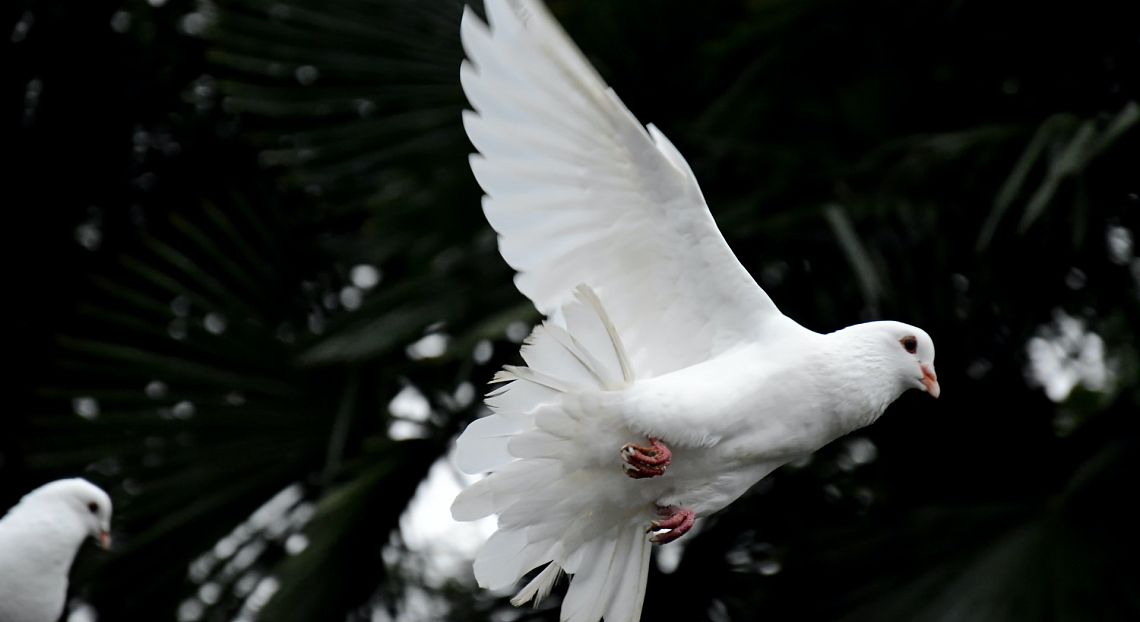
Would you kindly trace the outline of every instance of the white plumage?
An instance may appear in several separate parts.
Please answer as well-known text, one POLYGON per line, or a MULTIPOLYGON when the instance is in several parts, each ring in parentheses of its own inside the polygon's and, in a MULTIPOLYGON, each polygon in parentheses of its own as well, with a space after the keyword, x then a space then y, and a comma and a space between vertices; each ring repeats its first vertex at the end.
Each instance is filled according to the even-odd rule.
POLYGON ((53 481, 30 492, 0 520, 0 622, 56 622, 63 610, 71 564, 82 543, 89 537, 96 538, 105 548, 110 546, 111 501, 106 493, 86 480, 76 478, 53 481))
POLYGON ((822 336, 804 328, 782 314, 734 256, 713 221, 689 165, 658 129, 638 123, 537 0, 486 0, 489 27, 468 10, 462 18, 461 35, 468 58, 461 67, 461 82, 474 110, 463 114, 467 133, 479 153, 471 157, 471 168, 486 194, 482 205, 507 262, 518 271, 516 284, 550 320, 536 328, 521 351, 526 367, 506 367, 494 380, 505 384, 487 395, 493 414, 471 423, 458 440, 457 465, 467 473, 492 472, 457 496, 451 511, 458 521, 498 514, 498 530, 479 552, 473 570, 481 587, 509 587, 534 568, 545 566, 512 600, 516 605, 545 597, 563 570, 573 576, 562 605, 561 619, 570 622, 630 622, 640 618, 652 542, 646 530, 667 511, 683 510, 699 517, 723 508, 772 470, 876 419, 904 390, 917 387, 937 396, 933 344, 925 331, 895 322, 872 322, 822 336), (634 480, 620 451, 626 443, 643 443, 656 438, 673 452, 667 472, 644 471, 634 480))
POLYGON ((489 222, 500 235, 500 252, 517 272, 516 285, 545 314, 554 313, 578 284, 587 283, 600 295, 640 374, 655 375, 697 363, 738 344, 740 336, 763 333, 767 319, 780 316, 775 306, 736 259, 718 230, 688 164, 658 130, 641 126, 606 85, 540 3, 491 1, 485 4, 493 31, 467 11, 460 32, 469 60, 460 67, 461 82, 475 112, 464 113, 465 130, 480 154, 471 157, 471 169, 487 194, 482 206, 489 222))

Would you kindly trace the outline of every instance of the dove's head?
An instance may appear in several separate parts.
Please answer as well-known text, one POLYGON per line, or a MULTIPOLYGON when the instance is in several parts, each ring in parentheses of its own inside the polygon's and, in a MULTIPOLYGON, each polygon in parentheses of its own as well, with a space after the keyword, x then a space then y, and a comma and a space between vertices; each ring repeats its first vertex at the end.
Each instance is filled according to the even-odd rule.
POLYGON ((928 393, 935 398, 939 398, 940 390, 934 366, 935 350, 933 342, 929 335, 922 329, 898 322, 887 321, 864 323, 872 337, 872 346, 878 350, 877 354, 890 370, 897 374, 897 378, 903 390, 914 388, 928 393))
POLYGON ((51 482, 30 493, 21 501, 20 505, 36 506, 41 512, 49 514, 55 521, 72 525, 71 529, 80 528, 84 534, 91 536, 105 549, 109 549, 111 545, 110 525, 112 514, 112 505, 110 497, 101 489, 88 481, 80 478, 70 478, 51 482))
POLYGON ((879 381, 875 383, 888 404, 908 389, 919 389, 936 398, 941 394, 934 366, 935 351, 933 342, 929 335, 920 328, 893 321, 876 321, 851 326, 833 334, 840 337, 840 347, 845 354, 843 366, 861 374, 872 373, 879 381))

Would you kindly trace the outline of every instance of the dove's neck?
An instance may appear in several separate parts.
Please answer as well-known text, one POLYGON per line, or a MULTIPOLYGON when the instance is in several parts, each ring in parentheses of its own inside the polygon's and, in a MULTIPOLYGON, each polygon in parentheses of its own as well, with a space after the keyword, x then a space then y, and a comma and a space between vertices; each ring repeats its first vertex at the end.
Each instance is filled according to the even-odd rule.
POLYGON ((895 364, 883 350, 880 337, 869 333, 858 324, 827 335, 830 353, 826 365, 828 379, 826 383, 839 407, 839 414, 849 431, 871 424, 881 416, 886 409, 907 387, 899 381, 895 364))
POLYGON ((33 504, 21 503, 12 509, 0 522, 0 546, 5 552, 23 560, 29 573, 61 573, 66 576, 79 548, 88 536, 87 528, 74 514, 74 510, 65 503, 53 500, 39 499, 33 504))

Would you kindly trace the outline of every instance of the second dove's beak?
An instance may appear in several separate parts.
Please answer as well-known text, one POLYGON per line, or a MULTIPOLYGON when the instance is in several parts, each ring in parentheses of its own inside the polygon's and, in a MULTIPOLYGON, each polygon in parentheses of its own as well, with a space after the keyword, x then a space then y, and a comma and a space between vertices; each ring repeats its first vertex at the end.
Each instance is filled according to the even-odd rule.
POLYGON ((925 364, 920 365, 923 375, 922 382, 925 387, 927 392, 933 397, 937 399, 940 394, 940 387, 937 380, 937 376, 932 366, 925 364))
POLYGON ((105 531, 101 531, 99 535, 99 543, 101 547, 105 550, 110 550, 112 545, 112 538, 109 532, 105 531))

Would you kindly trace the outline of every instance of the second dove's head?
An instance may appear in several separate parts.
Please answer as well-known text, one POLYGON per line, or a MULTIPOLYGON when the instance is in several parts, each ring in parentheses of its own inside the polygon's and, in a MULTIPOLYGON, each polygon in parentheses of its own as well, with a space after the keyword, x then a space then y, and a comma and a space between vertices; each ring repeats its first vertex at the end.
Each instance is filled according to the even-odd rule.
POLYGON ((60 519, 78 521, 90 536, 96 540, 104 549, 109 549, 111 545, 110 525, 112 516, 112 503, 110 497, 100 488, 81 478, 59 480, 49 483, 32 493, 38 497, 37 503, 54 506, 51 511, 57 512, 60 519))

